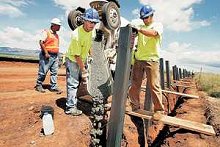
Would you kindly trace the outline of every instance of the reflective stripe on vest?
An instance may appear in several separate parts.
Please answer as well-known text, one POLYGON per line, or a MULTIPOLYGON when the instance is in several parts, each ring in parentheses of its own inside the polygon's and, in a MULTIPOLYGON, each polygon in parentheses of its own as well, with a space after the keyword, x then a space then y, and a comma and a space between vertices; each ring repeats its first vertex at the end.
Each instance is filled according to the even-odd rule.
POLYGON ((50 53, 58 53, 59 51, 59 39, 58 34, 52 34, 50 30, 46 30, 47 34, 47 37, 44 43, 46 50, 50 53))

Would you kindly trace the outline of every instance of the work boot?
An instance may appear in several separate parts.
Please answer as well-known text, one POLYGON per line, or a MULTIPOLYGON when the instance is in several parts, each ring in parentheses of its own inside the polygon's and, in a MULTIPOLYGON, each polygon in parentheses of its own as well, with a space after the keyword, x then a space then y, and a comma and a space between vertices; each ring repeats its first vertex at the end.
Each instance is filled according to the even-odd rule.
POLYGON ((63 91, 57 88, 55 89, 48 89, 52 92, 55 92, 57 94, 61 94, 63 91))
POLYGON ((129 110, 130 109, 134 112, 138 110, 139 108, 140 110, 140 105, 139 101, 135 100, 132 100, 130 96, 127 96, 128 100, 128 102, 131 104, 127 106, 129 106, 129 110))
POLYGON ((155 113, 156 113, 164 115, 165 113, 165 111, 155 111, 155 113))
POLYGON ((43 93, 47 92, 46 91, 42 86, 38 85, 36 85, 35 88, 36 91, 43 93))
POLYGON ((69 115, 78 116, 82 114, 82 111, 77 109, 76 107, 70 108, 72 107, 67 107, 65 111, 66 114, 69 115))
POLYGON ((154 112, 164 112, 165 110, 163 105, 161 104, 159 108, 154 107, 156 108, 154 108, 154 112))

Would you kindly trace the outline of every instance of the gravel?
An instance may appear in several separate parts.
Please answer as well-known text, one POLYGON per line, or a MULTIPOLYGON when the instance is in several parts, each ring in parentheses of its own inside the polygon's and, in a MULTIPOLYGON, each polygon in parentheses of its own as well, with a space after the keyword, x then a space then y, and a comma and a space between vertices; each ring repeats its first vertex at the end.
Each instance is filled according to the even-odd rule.
POLYGON ((92 53, 93 61, 90 65, 89 67, 90 77, 88 85, 88 89, 90 93, 93 97, 103 97, 105 100, 111 95, 112 91, 112 87, 113 83, 112 76, 111 76, 108 64, 108 62, 104 54, 104 49, 101 42, 95 42, 94 40, 93 45, 93 49, 92 53))

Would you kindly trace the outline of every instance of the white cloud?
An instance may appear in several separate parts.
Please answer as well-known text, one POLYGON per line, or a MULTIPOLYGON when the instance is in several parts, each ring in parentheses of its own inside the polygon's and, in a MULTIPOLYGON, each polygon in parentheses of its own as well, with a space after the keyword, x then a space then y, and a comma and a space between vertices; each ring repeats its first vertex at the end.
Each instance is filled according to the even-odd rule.
POLYGON ((207 26, 211 24, 206 21, 207 20, 197 21, 193 21, 192 19, 194 15, 194 10, 192 6, 195 4, 197 4, 201 3, 202 0, 181 0, 183 1, 177 0, 171 0, 167 1, 163 0, 139 0, 141 4, 150 4, 156 10, 155 15, 155 19, 161 22, 165 25, 165 27, 171 30, 179 32, 180 31, 190 31, 196 28, 202 27, 203 26, 207 26))
POLYGON ((65 10, 68 10, 69 11, 76 8, 80 6, 81 7, 85 8, 89 8, 89 3, 93 0, 54 0, 55 4, 58 6, 59 6, 65 10))
POLYGON ((32 3, 30 0, 15 0, 17 1, 13 0, 1 0, 0 3, 0 15, 6 15, 10 17, 18 17, 24 15, 25 15, 20 9, 20 8, 29 4, 32 3))
POLYGON ((201 21, 200 24, 202 26, 210 26, 211 24, 211 23, 204 20, 205 21, 201 21))
POLYGON ((3 3, 7 4, 12 5, 16 7, 25 6, 33 2, 30 0, 1 0, 0 3, 5 4, 3 3))
POLYGON ((135 20, 134 18, 131 22, 132 25, 138 25, 143 24, 143 21, 141 19, 137 18, 135 20))
POLYGON ((133 10, 132 13, 135 17, 139 18, 139 9, 137 8, 133 10))
POLYGON ((61 28, 59 32, 58 31, 60 42, 60 52, 65 53, 67 50, 70 42, 71 36, 71 34, 72 30, 71 32, 69 28, 68 31, 66 28, 62 27, 61 28))
POLYGON ((189 43, 184 43, 180 44, 179 42, 173 42, 169 44, 168 47, 167 51, 174 52, 178 52, 176 53, 181 52, 186 52, 190 51, 190 47, 193 46, 189 43))
POLYGON ((129 24, 129 21, 123 17, 122 16, 120 17, 121 21, 121 27, 125 27, 126 26, 129 24))
POLYGON ((5 4, 6 5, 0 5, 0 15, 7 15, 11 17, 17 17, 23 15, 24 15, 19 9, 13 6, 5 4))
MULTIPOLYGON (((31 33, 25 31, 20 28, 16 27, 7 27, 1 31, 0 32, 0 46, 12 47, 15 48, 28 49, 35 50, 40 48, 39 43, 38 43, 43 29, 39 30, 35 32, 31 33)), ((61 52, 65 52, 69 44, 68 39, 69 41, 70 36, 70 32, 64 28, 60 28, 62 29, 58 32, 60 37, 60 50, 61 52)))
POLYGON ((26 32, 19 28, 15 27, 7 27, 1 31, 0 32, 0 41, 1 39, 0 45, 3 46, 15 47, 25 49, 35 49, 39 48, 37 44, 37 39, 35 38, 40 37, 36 34, 33 34, 26 32))
POLYGON ((169 44, 167 49, 165 50, 161 50, 161 57, 162 57, 166 60, 170 61, 173 64, 179 64, 179 61, 178 63, 179 59, 181 59, 184 53, 185 54, 189 54, 190 49, 189 49, 191 45, 191 44, 184 43, 180 44, 179 42, 173 42, 169 44))
POLYGON ((169 44, 167 49, 165 50, 161 50, 161 57, 162 57, 166 60, 170 61, 171 63, 171 65, 176 65, 180 67, 182 67, 194 69, 198 70, 202 67, 206 68, 206 69, 220 72, 220 60, 219 55, 220 57, 220 51, 205 51, 197 49, 197 47, 193 46, 189 43, 185 43, 173 42, 169 44))

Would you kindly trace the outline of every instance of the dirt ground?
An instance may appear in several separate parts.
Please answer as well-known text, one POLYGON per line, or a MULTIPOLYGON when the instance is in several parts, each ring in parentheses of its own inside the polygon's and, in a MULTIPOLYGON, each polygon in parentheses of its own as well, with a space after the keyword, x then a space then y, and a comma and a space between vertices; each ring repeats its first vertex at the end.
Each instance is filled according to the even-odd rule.
MULTIPOLYGON (((7 62, 1 61, 0 64, 0 146, 9 147, 19 146, 23 147, 30 146, 43 146, 65 147, 69 146, 74 147, 88 147, 90 143, 90 134, 91 122, 89 118, 88 104, 84 102, 80 102, 79 105, 83 111, 83 115, 77 117, 65 115, 64 111, 66 94, 65 73, 65 68, 60 68, 58 79, 59 87, 64 91, 62 94, 58 95, 47 90, 47 93, 39 93, 34 90, 38 68, 38 64, 34 63, 12 62, 7 62), (51 105, 54 109, 54 117, 55 131, 53 135, 49 136, 44 136, 41 134, 42 126, 42 121, 40 117, 40 110, 43 105, 51 105)), ((192 90, 188 92, 200 96, 200 99, 185 99, 180 104, 176 110, 176 117, 212 125, 215 129, 217 136, 210 136, 187 130, 169 126, 164 126, 157 136, 153 135, 151 136, 155 136, 155 140, 152 146, 177 147, 216 147, 220 146, 220 141, 219 137, 220 129, 220 100, 208 97, 205 93, 192 90)), ((129 116, 125 115, 124 134, 128 147, 139 147, 138 140, 137 129, 131 121, 129 116)), ((49 81, 48 77, 45 82, 45 87, 48 87, 49 81)))

